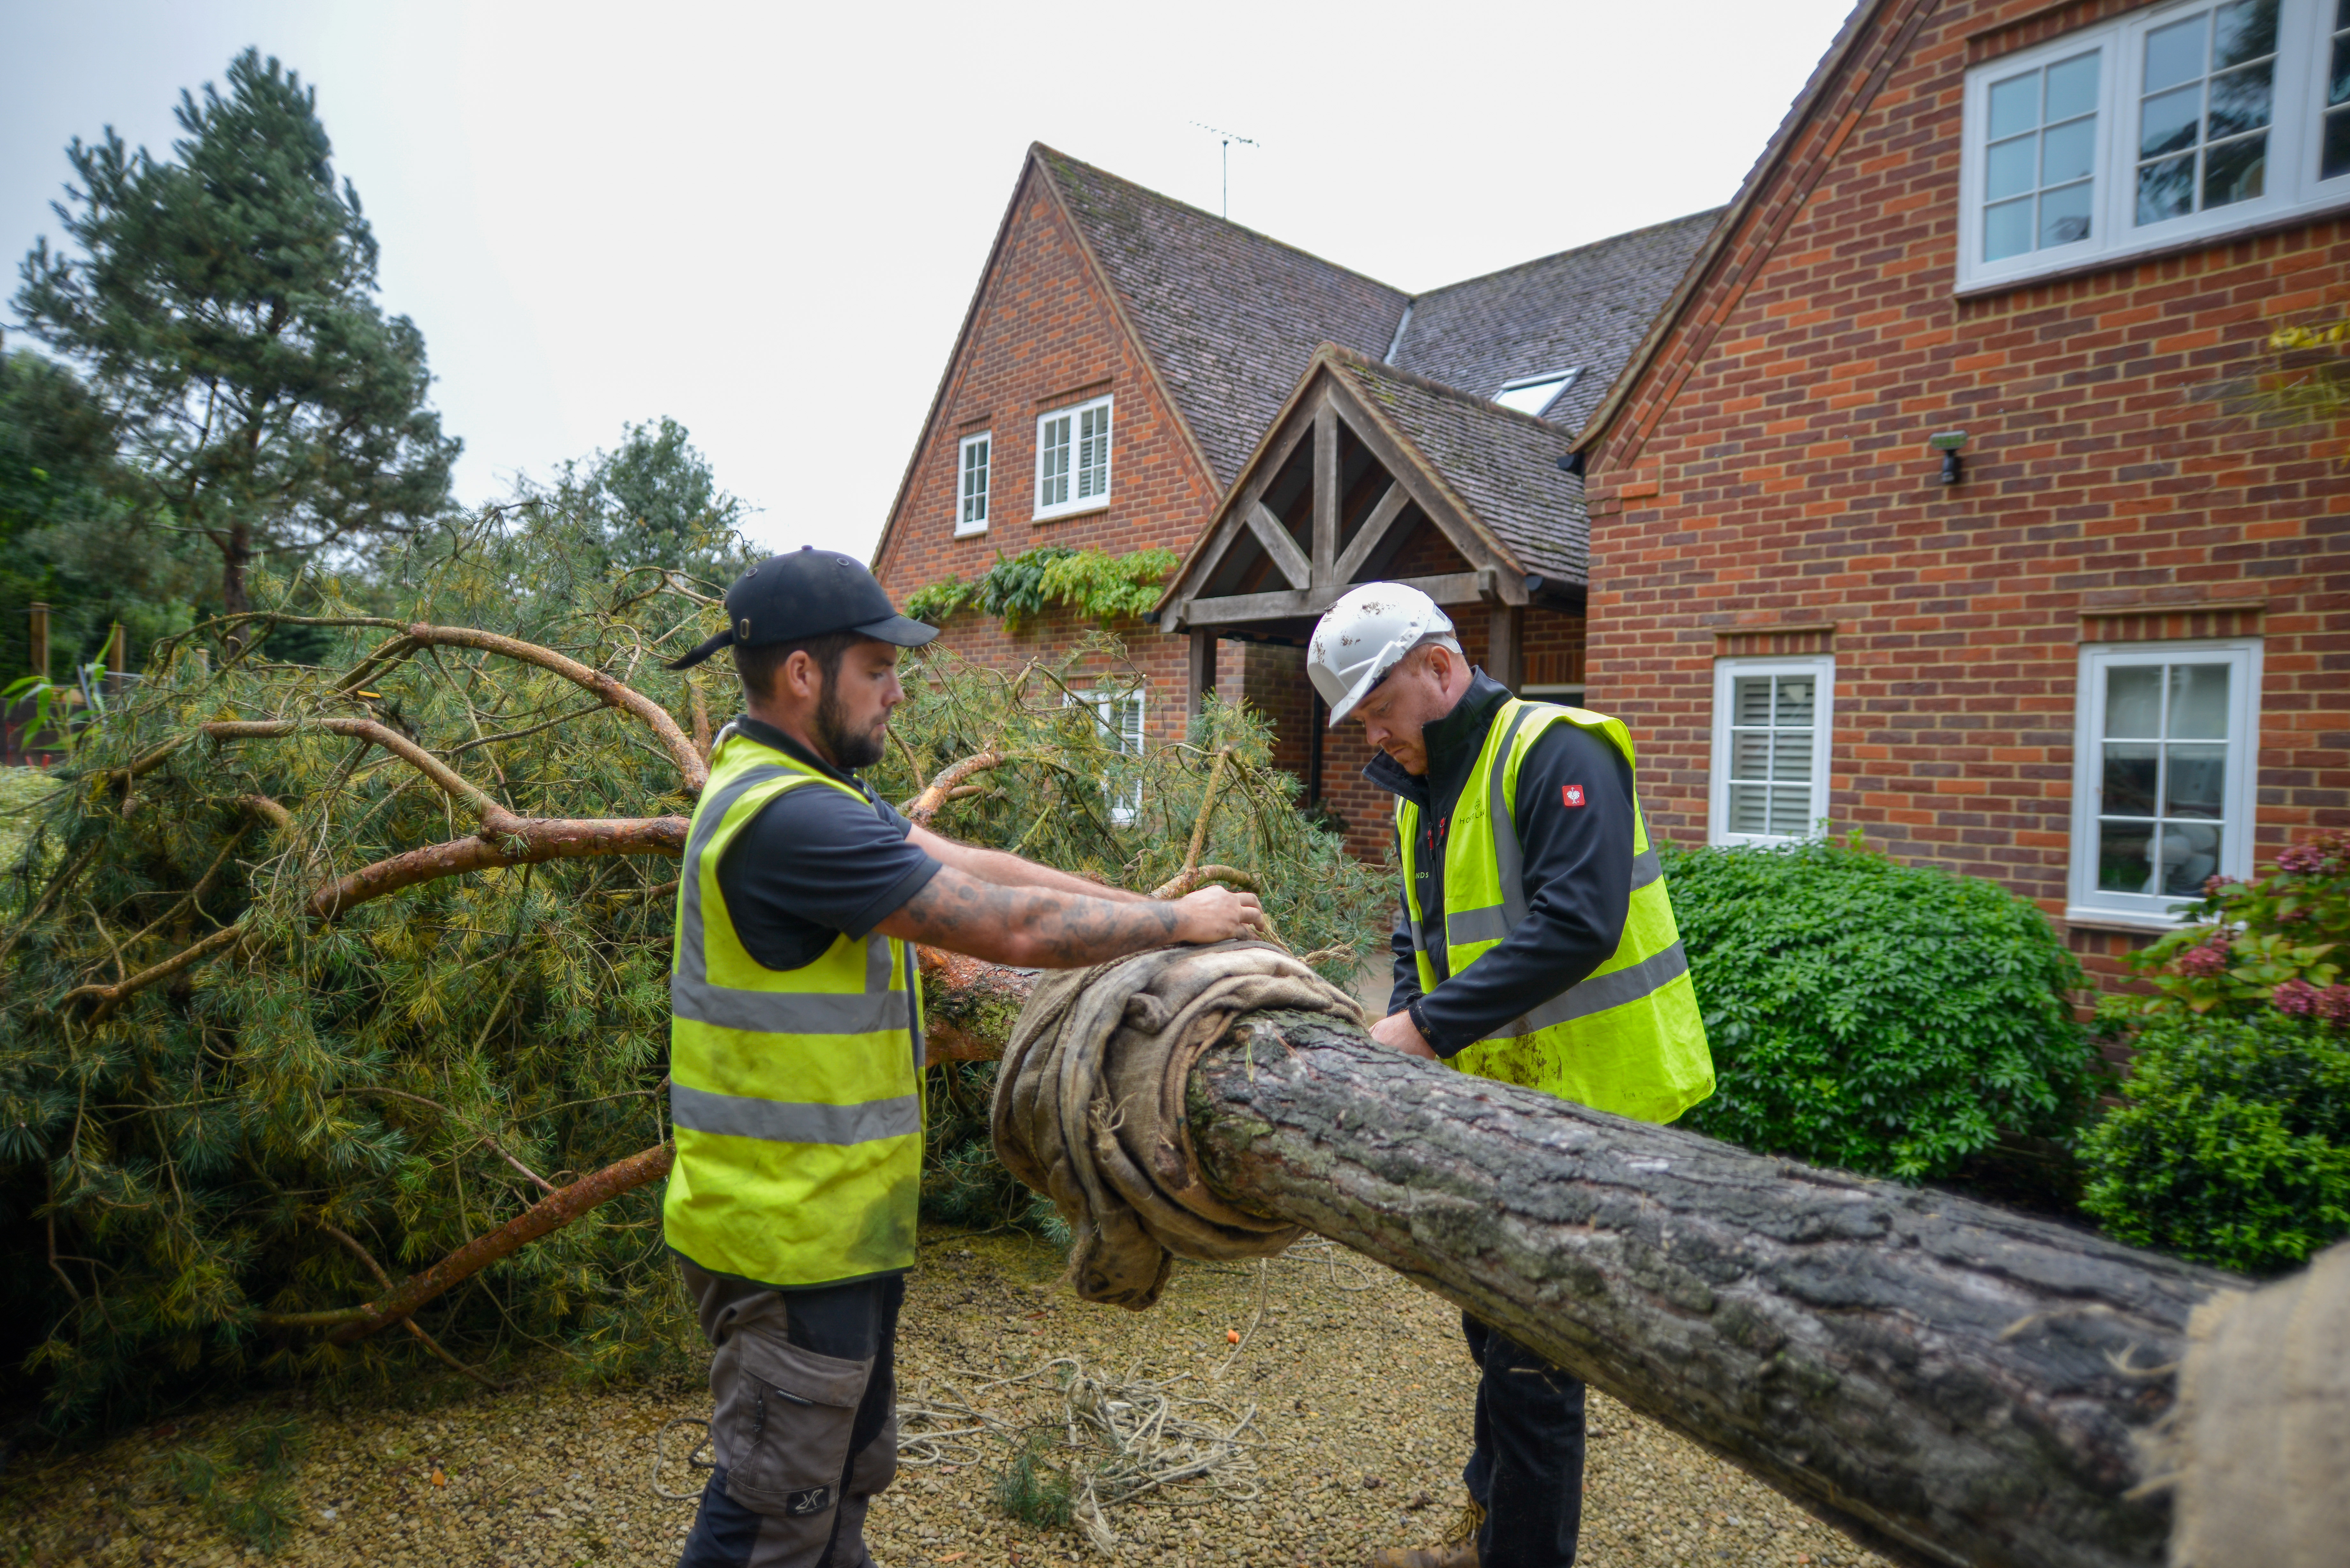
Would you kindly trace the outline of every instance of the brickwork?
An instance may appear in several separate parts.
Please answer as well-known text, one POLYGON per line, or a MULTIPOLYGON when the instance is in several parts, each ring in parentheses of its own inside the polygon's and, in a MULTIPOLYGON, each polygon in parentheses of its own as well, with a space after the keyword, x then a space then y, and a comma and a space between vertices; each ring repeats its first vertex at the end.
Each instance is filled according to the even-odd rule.
MULTIPOLYGON (((1059 202, 1031 163, 1024 177, 876 556, 875 573, 895 600, 951 576, 971 582, 1003 556, 1051 543, 1121 554, 1154 546, 1186 552, 1220 496, 1123 325, 1059 202), (1112 478, 1107 507, 1046 522, 1034 519, 1036 423, 1051 409, 1104 394, 1114 395, 1112 478), (985 534, 957 539, 960 441, 982 430, 992 434, 991 514, 985 534)), ((951 619, 941 642, 974 660, 1004 668, 1058 654, 1094 628, 1072 613, 1056 612, 1010 634, 993 618, 968 609, 951 619)), ((1186 645, 1138 620, 1114 627, 1151 690, 1144 713, 1153 742, 1180 738, 1185 723, 1186 645)))
MULTIPOLYGON (((2255 852, 2263 862, 2303 829, 2350 823, 2350 431, 2233 415, 2214 396, 2260 370, 2274 325, 2340 317, 2350 304, 2350 221, 2324 220, 1962 302, 1953 296, 1963 73, 1970 58, 2046 35, 2044 5, 1894 0, 1858 36, 1731 221, 1690 298, 1612 412, 1591 462, 1590 702, 1626 718, 1638 740, 1651 828, 1686 843, 1706 836, 1713 660, 1723 652, 1791 650, 1794 637, 1835 658, 1832 813, 1904 858, 1998 879, 2061 918, 2065 904, 2078 645, 2085 641, 2258 630, 2264 640, 2255 852), (1942 486, 1929 432, 1967 430, 1963 483, 1942 486)), ((2071 940, 2108 977, 2131 938, 2084 928, 2071 940)))

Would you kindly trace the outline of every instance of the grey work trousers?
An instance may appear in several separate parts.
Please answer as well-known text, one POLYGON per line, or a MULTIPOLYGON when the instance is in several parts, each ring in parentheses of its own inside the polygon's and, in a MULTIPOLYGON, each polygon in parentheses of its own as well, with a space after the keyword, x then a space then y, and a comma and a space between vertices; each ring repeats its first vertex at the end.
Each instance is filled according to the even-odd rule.
POLYGON ((717 1349, 710 1375, 714 1405, 710 1434, 716 1460, 681 1557, 680 1568, 865 1568, 870 1562, 862 1533, 868 1503, 897 1473, 893 1343, 905 1285, 901 1275, 788 1293, 711 1273, 681 1258, 679 1263, 705 1334, 717 1349))

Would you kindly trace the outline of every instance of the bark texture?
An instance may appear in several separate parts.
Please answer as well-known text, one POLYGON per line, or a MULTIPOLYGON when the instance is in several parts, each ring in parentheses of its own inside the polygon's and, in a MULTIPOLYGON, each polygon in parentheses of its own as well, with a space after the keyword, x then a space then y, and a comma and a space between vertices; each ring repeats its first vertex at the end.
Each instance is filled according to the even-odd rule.
POLYGON ((2132 1495, 2149 1477, 2138 1439, 2169 1410, 2189 1312, 2233 1279, 1966 1199, 1812 1168, 1405 1058, 1328 1016, 1268 1012, 1245 1022, 1192 1073, 1187 1121, 1210 1186, 1231 1201, 1309 1228, 1417 1280, 1624 1402, 1654 1416, 1895 1555, 1929 1563, 2111 1568, 2162 1563, 2171 1514, 2167 1492, 2132 1495))

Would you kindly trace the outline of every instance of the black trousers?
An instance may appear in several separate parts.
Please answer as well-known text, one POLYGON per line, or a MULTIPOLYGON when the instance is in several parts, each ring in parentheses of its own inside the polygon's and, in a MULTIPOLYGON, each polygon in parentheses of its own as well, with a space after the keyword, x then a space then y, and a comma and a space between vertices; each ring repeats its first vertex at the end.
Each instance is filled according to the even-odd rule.
POLYGON ((1491 1326, 1463 1314, 1463 1327, 1471 1355, 1481 1369, 1474 1419, 1474 1449, 1463 1474, 1470 1495, 1486 1512, 1477 1538, 1480 1568, 1568 1568, 1576 1560, 1586 1449, 1586 1391, 1584 1384, 1491 1326))

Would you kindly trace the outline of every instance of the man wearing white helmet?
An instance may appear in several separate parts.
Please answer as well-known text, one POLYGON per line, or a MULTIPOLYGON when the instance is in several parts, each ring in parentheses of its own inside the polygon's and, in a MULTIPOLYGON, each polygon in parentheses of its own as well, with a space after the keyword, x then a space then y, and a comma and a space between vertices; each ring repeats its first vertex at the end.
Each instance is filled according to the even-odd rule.
MULTIPOLYGON (((1357 719, 1378 753, 1365 776, 1394 795, 1401 881, 1391 1005, 1372 1036, 1389 1047, 1626 1116, 1668 1123, 1712 1092, 1711 1064, 1659 866, 1638 807, 1633 743, 1623 723, 1593 711, 1521 701, 1467 661, 1449 618, 1424 594, 1399 584, 1367 584, 1348 590, 1316 624, 1309 648, 1308 673, 1337 723, 1357 719)), ((1583 1384, 1492 1326, 1463 1315, 1469 1347, 1481 1370, 1472 1454, 1463 1472, 1472 1508, 1445 1546, 1376 1552, 1373 1568, 1564 1568, 1574 1562, 1579 1531, 1585 1438, 1583 1384)))

